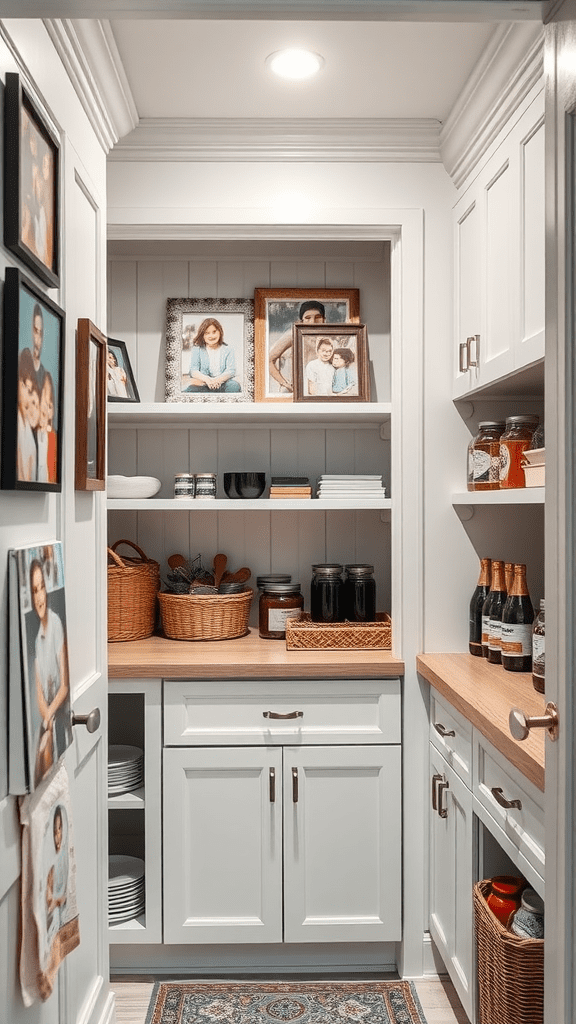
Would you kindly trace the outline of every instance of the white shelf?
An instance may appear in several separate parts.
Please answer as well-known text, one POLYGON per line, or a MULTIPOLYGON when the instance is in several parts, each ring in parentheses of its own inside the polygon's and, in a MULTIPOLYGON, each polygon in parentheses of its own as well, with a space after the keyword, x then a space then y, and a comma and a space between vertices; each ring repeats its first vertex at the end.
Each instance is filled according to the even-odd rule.
POLYGON ((108 499, 106 507, 110 510, 162 511, 225 511, 229 512, 264 511, 295 511, 350 510, 391 509, 391 498, 364 499, 245 499, 221 499, 209 500, 161 498, 149 499, 108 499))
POLYGON ((143 809, 145 806, 145 788, 142 787, 134 791, 122 794, 108 796, 108 809, 121 810, 143 809))
POLYGON ((545 487, 540 487, 508 489, 490 491, 469 491, 454 493, 451 500, 453 505, 509 505, 532 504, 544 504, 545 498, 545 487))
POLYGON ((315 424, 340 426, 382 423, 391 418, 391 403, 304 402, 224 403, 107 403, 108 423, 114 426, 134 427, 151 423, 156 426, 181 424, 192 427, 217 424, 221 427, 235 427, 252 424, 275 426, 311 422, 315 424))

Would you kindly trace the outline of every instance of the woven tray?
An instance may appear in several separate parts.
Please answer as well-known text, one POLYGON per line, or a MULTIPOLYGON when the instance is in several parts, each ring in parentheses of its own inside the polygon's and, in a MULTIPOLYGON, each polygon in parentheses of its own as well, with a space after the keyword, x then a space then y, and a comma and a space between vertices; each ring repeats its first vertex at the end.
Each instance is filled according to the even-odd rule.
POLYGON ((486 902, 490 889, 490 880, 484 880, 475 884, 473 892, 478 978, 478 1024, 543 1024, 544 974, 544 939, 521 938, 506 929, 491 912, 486 902))
POLYGON ((237 594, 223 595, 210 595, 176 594, 164 592, 158 594, 163 631, 167 638, 181 640, 219 640, 236 638, 245 635, 248 631, 248 622, 253 594, 253 590, 249 588, 237 594))
POLYGON ((312 622, 309 613, 304 613, 298 618, 289 618, 286 622, 286 648, 290 650, 300 649, 317 650, 368 649, 391 650, 391 619, 387 613, 378 613, 376 622, 365 623, 351 622, 329 624, 312 622))

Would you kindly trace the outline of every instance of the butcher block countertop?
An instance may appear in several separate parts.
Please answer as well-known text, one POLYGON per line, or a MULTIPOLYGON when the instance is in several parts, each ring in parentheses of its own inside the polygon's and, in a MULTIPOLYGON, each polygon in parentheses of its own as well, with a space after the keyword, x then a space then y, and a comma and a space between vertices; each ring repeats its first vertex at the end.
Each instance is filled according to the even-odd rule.
POLYGON ((525 741, 516 741, 510 734, 508 723, 510 710, 517 706, 529 716, 544 715, 545 699, 533 689, 531 673, 509 672, 480 658, 467 654, 422 654, 417 659, 417 669, 433 688, 453 706, 525 776, 543 791, 545 787, 545 729, 533 729, 525 741))
POLYGON ((155 635, 142 640, 108 644, 108 674, 110 680, 126 678, 210 679, 243 678, 283 679, 298 678, 322 679, 329 678, 395 678, 404 675, 404 662, 395 658, 387 650, 364 650, 360 649, 333 651, 311 650, 288 651, 283 640, 261 640, 256 629, 250 629, 249 635, 238 639, 218 641, 174 641, 155 635))

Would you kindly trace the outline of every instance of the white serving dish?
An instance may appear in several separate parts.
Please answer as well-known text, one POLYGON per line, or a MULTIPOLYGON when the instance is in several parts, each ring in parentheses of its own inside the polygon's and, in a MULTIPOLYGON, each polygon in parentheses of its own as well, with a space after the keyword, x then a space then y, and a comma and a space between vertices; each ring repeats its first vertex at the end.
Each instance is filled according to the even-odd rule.
POLYGON ((107 477, 107 493, 109 498, 146 498, 151 497, 157 494, 161 487, 161 481, 155 477, 147 476, 134 476, 112 475, 107 477))
POLYGON ((536 466, 545 465, 546 458, 545 457, 546 451, 545 447, 540 449, 528 449, 523 452, 523 457, 526 463, 532 466, 536 466))
POLYGON ((539 487, 545 485, 545 464, 530 465, 523 463, 526 487, 539 487))

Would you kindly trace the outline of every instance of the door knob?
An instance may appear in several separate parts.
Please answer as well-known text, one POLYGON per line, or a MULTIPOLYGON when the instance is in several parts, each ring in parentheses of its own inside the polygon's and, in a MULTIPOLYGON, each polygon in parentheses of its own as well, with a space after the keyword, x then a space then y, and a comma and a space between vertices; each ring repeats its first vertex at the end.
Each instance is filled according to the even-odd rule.
POLYGON ((532 728, 546 728, 551 740, 556 740, 558 736, 559 726, 558 710, 554 703, 547 702, 544 716, 536 716, 528 717, 521 709, 515 708, 512 709, 509 716, 509 726, 512 736, 517 740, 521 741, 527 738, 532 728))
POLYGON ((84 725, 89 733, 93 733, 100 727, 101 717, 100 710, 97 706, 89 714, 79 715, 72 713, 71 718, 71 726, 84 725))

